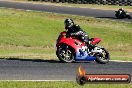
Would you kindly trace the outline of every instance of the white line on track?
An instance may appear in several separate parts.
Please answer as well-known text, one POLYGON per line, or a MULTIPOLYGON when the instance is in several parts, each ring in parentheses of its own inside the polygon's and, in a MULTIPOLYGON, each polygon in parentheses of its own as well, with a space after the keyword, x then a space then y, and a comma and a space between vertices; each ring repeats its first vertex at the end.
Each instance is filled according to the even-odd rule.
POLYGON ((128 61, 116 60, 111 60, 109 61, 118 62, 132 62, 132 61, 128 61))

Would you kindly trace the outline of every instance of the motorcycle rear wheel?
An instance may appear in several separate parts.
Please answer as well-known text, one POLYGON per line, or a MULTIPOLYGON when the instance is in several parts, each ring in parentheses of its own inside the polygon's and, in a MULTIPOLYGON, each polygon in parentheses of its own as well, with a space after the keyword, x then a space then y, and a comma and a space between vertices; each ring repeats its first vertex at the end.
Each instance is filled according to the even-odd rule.
POLYGON ((61 62, 70 63, 74 61, 74 55, 73 51, 71 47, 65 44, 63 44, 58 47, 57 48, 56 54, 59 59, 61 62))
POLYGON ((103 48, 102 47, 103 52, 101 53, 97 53, 95 54, 96 58, 96 60, 95 61, 100 64, 105 64, 109 62, 110 58, 110 56, 107 50, 103 48))

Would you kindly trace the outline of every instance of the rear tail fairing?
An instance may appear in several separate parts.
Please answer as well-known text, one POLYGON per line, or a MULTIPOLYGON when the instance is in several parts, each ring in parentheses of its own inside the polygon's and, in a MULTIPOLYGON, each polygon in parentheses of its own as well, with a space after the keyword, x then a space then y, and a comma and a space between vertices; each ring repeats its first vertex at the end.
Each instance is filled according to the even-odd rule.
POLYGON ((91 42, 92 45, 94 45, 98 44, 101 40, 100 38, 93 38, 91 42))

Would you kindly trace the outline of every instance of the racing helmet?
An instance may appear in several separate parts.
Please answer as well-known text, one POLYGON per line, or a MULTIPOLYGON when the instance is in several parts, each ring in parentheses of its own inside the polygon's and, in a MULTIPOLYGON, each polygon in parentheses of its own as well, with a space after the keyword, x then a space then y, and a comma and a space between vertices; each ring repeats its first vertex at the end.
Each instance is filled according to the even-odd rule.
POLYGON ((69 28, 73 26, 74 25, 74 21, 73 20, 68 18, 69 19, 65 19, 64 23, 65 27, 69 28))
POLYGON ((118 9, 121 10, 125 10, 122 8, 118 9))

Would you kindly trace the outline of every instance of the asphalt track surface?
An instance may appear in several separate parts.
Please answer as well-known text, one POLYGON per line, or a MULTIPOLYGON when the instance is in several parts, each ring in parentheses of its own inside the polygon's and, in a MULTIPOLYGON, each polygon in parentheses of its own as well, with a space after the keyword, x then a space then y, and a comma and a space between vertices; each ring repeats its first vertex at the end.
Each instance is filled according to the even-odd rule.
MULTIPOLYGON (((97 64, 96 62, 74 63, 60 63, 59 61, 51 60, 40 60, 36 59, 36 60, 31 59, 27 59, 23 60, 24 59, 20 59, 14 58, 16 59, 0 59, 0 80, 71 80, 75 81, 77 70, 80 65, 85 69, 87 73, 92 74, 90 73, 99 74, 128 74, 132 75, 132 62, 110 62, 107 64, 97 64)), ((64 14, 69 14, 85 16, 90 16, 100 18, 108 18, 118 20, 114 18, 114 11, 98 10, 94 9, 78 8, 68 7, 64 7, 49 5, 41 5, 25 3, 20 3, 12 2, 0 1, 0 7, 5 7, 19 9, 29 10, 33 10, 42 11, 59 13, 64 14)), ((131 20, 125 19, 123 20, 131 22, 131 20)))
MULTIPOLYGON (((48 5, 36 4, 26 3, 12 2, 4 1, 0 1, 0 7, 14 8, 17 9, 32 10, 40 11, 49 12, 64 14, 71 14, 75 15, 86 16, 100 18, 105 18, 117 20, 122 21, 132 22, 132 20, 130 19, 116 19, 114 13, 115 15, 115 12, 111 10, 100 10, 96 9, 82 8, 71 7, 61 6, 48 5)), ((130 13, 131 14, 132 16, 132 13, 130 13)))
POLYGON ((75 81, 76 77, 77 70, 80 65, 85 69, 88 74, 128 74, 132 75, 132 63, 130 62, 110 62, 106 64, 97 64, 96 62, 92 62, 74 63, 60 63, 59 61, 55 60, 47 60, 29 59, 25 59, 27 60, 21 59, 0 59, 0 80, 68 80, 75 81))

